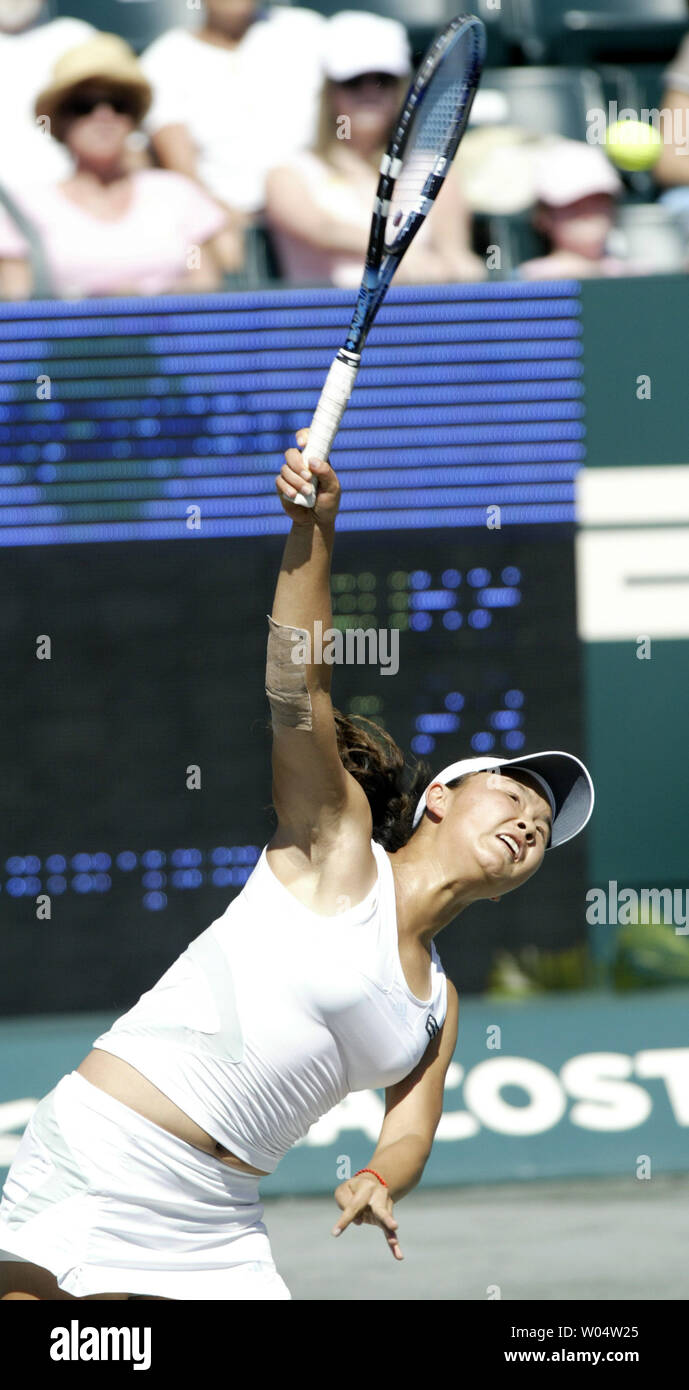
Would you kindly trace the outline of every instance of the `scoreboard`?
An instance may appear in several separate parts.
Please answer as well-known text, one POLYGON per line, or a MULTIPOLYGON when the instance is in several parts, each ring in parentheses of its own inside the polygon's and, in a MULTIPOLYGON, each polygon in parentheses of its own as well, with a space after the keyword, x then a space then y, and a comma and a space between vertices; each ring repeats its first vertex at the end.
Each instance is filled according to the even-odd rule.
MULTIPOLYGON (((270 800, 270 728, 264 681, 267 622, 289 525, 273 484, 297 428, 308 423, 352 305, 349 292, 272 290, 255 294, 12 305, 0 308, 0 544, 2 663, 1 1011, 6 1014, 125 1008, 239 892, 276 823, 270 800)), ((336 708, 380 721, 406 751, 439 768, 458 757, 563 748, 583 757, 573 552, 575 478, 586 452, 578 285, 560 284, 392 288, 370 337, 360 376, 331 457, 343 489, 333 561, 333 626, 387 633, 396 666, 362 660, 333 666, 332 695, 336 708)), ((483 989, 496 950, 534 943, 555 948, 584 940, 583 853, 578 839, 553 856, 522 892, 473 906, 435 941, 446 968, 464 993, 483 989)))

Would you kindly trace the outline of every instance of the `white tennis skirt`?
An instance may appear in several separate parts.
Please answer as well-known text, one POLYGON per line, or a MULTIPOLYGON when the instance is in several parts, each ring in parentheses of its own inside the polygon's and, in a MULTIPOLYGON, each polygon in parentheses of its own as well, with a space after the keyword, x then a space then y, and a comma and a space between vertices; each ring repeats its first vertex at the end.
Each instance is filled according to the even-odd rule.
POLYGON ((7 1177, 0 1204, 0 1260, 26 1260, 53 1272, 61 1289, 78 1297, 108 1292, 157 1295, 176 1300, 274 1300, 292 1298, 274 1263, 259 1197, 258 1176, 230 1167, 161 1128, 72 1071, 40 1103, 30 1119, 7 1177))

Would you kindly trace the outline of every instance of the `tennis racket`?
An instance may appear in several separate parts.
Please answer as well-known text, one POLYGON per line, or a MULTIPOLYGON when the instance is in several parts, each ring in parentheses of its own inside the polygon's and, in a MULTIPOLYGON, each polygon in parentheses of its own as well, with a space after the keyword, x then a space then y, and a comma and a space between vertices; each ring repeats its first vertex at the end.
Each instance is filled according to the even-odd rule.
MULTIPOLYGON (((409 89, 381 165, 363 278, 346 342, 333 361, 311 423, 308 445, 301 456, 307 465, 312 458, 327 459, 355 383, 366 338, 397 267, 428 214, 442 186, 465 129, 485 58, 485 27, 479 18, 464 15, 454 18, 432 42, 409 89)), ((316 500, 316 479, 312 481, 311 494, 296 494, 291 503, 312 507, 316 500)))

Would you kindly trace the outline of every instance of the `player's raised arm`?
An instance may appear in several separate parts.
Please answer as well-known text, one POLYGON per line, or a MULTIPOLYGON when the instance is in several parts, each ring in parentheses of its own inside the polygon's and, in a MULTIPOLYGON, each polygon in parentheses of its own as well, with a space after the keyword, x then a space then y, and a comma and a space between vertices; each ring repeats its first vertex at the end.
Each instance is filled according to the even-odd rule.
MULTIPOLYGON (((314 460, 306 468, 299 449, 289 449, 276 485, 283 507, 294 523, 286 542, 269 624, 265 690, 271 707, 273 730, 273 800, 280 825, 308 853, 320 837, 351 828, 369 852, 371 810, 363 788, 345 769, 339 755, 334 715, 330 695, 332 668, 321 656, 332 621, 330 570, 341 487, 330 464, 314 460), (318 480, 318 495, 314 508, 302 508, 291 501, 297 490, 308 482, 304 472, 318 480)), ((304 429, 296 437, 302 449, 307 444, 308 430, 304 429)))

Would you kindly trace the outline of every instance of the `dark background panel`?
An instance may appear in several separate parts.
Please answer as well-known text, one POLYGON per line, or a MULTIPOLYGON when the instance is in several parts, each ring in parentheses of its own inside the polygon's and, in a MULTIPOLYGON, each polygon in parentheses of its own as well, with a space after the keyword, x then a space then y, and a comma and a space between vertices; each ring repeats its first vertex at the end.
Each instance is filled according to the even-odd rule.
MULTIPOLYGON (((126 1008, 233 899, 276 824, 270 801, 270 732, 264 682, 267 625, 285 537, 214 540, 191 535, 183 541, 0 549, 2 684, 0 700, 0 754, 3 767, 0 896, 3 970, 0 975, 0 1010, 6 1014, 126 1008), (52 855, 65 860, 62 891, 50 891, 52 855), (36 897, 51 893, 51 920, 36 920, 36 897), (52 641, 51 660, 36 659, 36 638, 45 633, 52 641), (201 790, 186 788, 186 768, 201 768, 201 790), (176 868, 172 855, 193 850, 196 866, 176 868), (172 876, 183 871, 197 877, 182 884, 172 876), (123 851, 134 858, 134 867, 120 867, 123 851), (109 856, 108 868, 98 868, 94 855, 109 856), (158 887, 146 874, 164 874, 158 887)), ((525 528, 398 531, 338 535, 333 566, 334 618, 342 627, 353 621, 346 611, 375 597, 375 608, 356 617, 354 624, 379 629, 400 624, 399 672, 385 677, 377 665, 335 665, 332 700, 344 712, 370 713, 412 757, 414 746, 435 769, 477 752, 477 736, 489 734, 495 741, 487 752, 508 755, 559 747, 585 758, 580 723, 581 693, 574 605, 573 539, 570 525, 525 528), (436 609, 426 631, 413 630, 415 583, 438 590, 452 567, 461 573, 454 606, 462 626, 450 629, 436 609), (491 609, 487 628, 470 627, 480 591, 468 575, 484 567, 498 587, 504 570, 520 572, 516 606, 491 609), (416 744, 419 718, 444 712, 451 692, 463 695, 459 728, 433 735, 432 746, 416 744), (518 714, 523 747, 509 749, 490 721, 515 689, 524 696, 518 714)), ((530 943, 560 948, 585 939, 583 884, 585 835, 544 860, 537 878, 499 904, 479 903, 444 931, 436 942, 448 972, 465 993, 482 990, 496 949, 530 943)))

